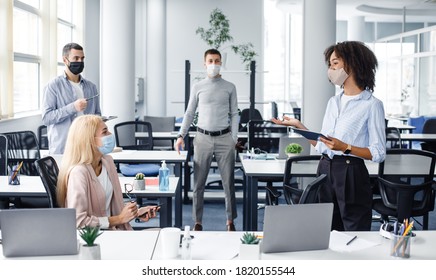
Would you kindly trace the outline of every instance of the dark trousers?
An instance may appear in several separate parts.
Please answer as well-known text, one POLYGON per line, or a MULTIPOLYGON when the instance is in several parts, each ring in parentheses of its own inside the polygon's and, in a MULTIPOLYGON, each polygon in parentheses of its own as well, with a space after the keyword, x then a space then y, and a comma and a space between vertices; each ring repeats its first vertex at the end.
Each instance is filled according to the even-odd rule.
POLYGON ((332 230, 347 231, 368 231, 371 229, 372 209, 372 193, 369 174, 367 169, 363 160, 359 158, 348 156, 336 156, 332 159, 323 155, 318 167, 318 175, 322 174, 326 174, 328 178, 326 183, 319 191, 320 202, 334 202, 334 209, 332 225, 332 230))

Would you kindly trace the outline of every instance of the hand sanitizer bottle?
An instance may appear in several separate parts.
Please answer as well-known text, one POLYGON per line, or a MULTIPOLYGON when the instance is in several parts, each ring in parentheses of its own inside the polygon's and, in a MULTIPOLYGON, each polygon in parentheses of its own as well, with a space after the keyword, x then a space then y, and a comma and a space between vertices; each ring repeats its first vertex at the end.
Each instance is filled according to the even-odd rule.
POLYGON ((159 190, 162 191, 168 191, 169 189, 169 170, 166 165, 165 160, 162 162, 161 168, 159 170, 159 190))
POLYGON ((181 255, 182 260, 190 260, 192 259, 191 252, 191 245, 190 226, 188 225, 185 226, 184 236, 182 240, 181 255))

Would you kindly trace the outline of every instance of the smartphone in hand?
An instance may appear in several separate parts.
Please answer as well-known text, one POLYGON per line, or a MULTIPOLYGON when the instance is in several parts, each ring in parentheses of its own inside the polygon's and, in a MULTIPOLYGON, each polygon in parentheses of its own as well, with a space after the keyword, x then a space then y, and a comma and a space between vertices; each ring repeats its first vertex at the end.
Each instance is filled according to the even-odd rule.
MULTIPOLYGON (((156 212, 159 212, 161 206, 165 204, 164 203, 160 203, 157 205, 148 205, 154 207, 156 210, 156 212)), ((138 216, 138 218, 147 218, 149 213, 147 210, 144 214, 138 216)))

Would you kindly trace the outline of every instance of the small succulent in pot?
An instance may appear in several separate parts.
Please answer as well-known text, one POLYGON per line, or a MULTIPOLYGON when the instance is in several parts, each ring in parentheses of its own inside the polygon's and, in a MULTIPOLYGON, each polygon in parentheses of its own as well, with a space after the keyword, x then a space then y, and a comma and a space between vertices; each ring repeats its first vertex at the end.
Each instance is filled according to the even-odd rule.
POLYGON ((143 173, 138 173, 135 175, 135 179, 138 180, 143 180, 145 176, 143 173))
POLYGON ((257 235, 253 233, 245 232, 241 238, 240 239, 243 245, 244 244, 257 244, 261 241, 260 240, 257 235))
POLYGON ((78 230, 81 238, 85 241, 86 245, 87 246, 91 247, 96 245, 95 242, 96 238, 102 234, 104 232, 101 232, 99 227, 96 227, 86 226, 83 228, 79 228, 78 230))

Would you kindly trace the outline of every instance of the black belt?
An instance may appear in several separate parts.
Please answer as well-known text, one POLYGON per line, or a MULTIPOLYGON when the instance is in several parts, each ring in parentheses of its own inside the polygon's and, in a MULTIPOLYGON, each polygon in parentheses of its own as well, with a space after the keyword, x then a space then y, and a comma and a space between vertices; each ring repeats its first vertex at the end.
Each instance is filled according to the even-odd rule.
POLYGON ((219 136, 230 132, 230 128, 228 127, 225 129, 218 131, 209 131, 202 129, 198 127, 197 130, 197 131, 206 135, 213 136, 219 136))
POLYGON ((333 159, 332 159, 326 154, 322 154, 322 159, 329 161, 336 161, 340 162, 340 161, 348 163, 346 164, 352 163, 364 163, 363 159, 358 157, 350 156, 334 155, 333 159))

